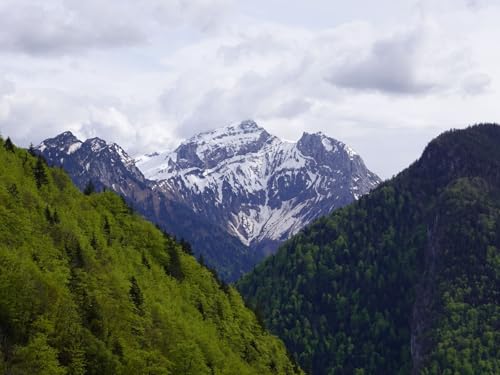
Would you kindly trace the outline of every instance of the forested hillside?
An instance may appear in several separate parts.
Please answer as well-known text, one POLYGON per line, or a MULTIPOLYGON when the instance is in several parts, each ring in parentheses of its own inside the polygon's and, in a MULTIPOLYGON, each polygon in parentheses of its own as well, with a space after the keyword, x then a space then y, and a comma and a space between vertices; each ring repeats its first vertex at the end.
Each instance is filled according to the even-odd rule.
POLYGON ((289 361, 283 343, 262 329, 253 313, 245 307, 238 292, 217 280, 210 271, 200 265, 171 238, 131 211, 118 196, 110 192, 84 195, 77 190, 61 169, 48 168, 42 159, 12 145, 11 140, 0 140, 0 373, 12 375, 39 374, 47 375, 82 374, 288 374, 302 373, 289 361))
POLYGON ((238 284, 240 291, 261 313, 268 327, 282 338, 307 373, 315 374, 500 374, 500 126, 488 124, 445 133, 430 143, 419 160, 400 174, 357 202, 315 222, 285 244, 275 256, 269 258, 238 284))

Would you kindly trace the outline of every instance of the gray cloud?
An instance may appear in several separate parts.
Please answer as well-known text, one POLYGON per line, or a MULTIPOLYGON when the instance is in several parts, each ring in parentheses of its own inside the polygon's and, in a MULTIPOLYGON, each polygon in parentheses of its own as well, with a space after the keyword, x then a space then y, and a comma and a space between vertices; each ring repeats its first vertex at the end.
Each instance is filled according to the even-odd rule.
POLYGON ((91 1, 85 5, 80 5, 74 1, 61 2, 56 1, 39 2, 35 1, 17 0, 15 1, 5 1, 0 7, 0 46, 4 51, 19 52, 35 55, 63 54, 76 50, 94 48, 117 47, 144 42, 145 36, 141 30, 129 23, 122 10, 113 17, 108 6, 103 6, 100 14, 97 6, 92 8, 91 3, 98 4, 91 1))
POLYGON ((116 48, 147 43, 156 28, 167 28, 185 24, 189 24, 197 29, 210 29, 224 13, 223 9, 227 7, 226 0, 205 1, 201 0, 179 0, 173 1, 151 0, 139 1, 131 0, 110 1, 90 0, 47 0, 43 1, 29 0, 4 0, 0 5, 0 48, 4 51, 25 53, 31 55, 60 55, 82 50, 116 48))
POLYGON ((354 62, 346 61, 329 77, 329 81, 336 86, 360 90, 372 90, 392 94, 426 94, 437 87, 434 83, 422 81, 417 76, 418 61, 417 57, 419 42, 416 34, 405 36, 398 36, 377 41, 366 57, 354 62))

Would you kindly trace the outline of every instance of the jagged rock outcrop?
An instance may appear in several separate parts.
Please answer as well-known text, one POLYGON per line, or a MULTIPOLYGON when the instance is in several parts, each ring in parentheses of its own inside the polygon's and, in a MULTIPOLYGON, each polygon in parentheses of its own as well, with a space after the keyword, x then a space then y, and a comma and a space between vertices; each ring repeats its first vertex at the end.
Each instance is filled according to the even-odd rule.
POLYGON ((148 178, 157 182, 155 189, 169 194, 190 207, 201 215, 217 222, 231 234, 238 237, 244 244, 264 253, 273 252, 280 243, 296 233, 312 220, 347 204, 367 193, 379 183, 380 179, 366 168, 361 158, 348 146, 321 133, 311 134, 305 132, 298 142, 283 141, 272 135, 252 121, 245 121, 239 124, 196 135, 183 143, 174 151, 138 159, 137 165, 148 178))

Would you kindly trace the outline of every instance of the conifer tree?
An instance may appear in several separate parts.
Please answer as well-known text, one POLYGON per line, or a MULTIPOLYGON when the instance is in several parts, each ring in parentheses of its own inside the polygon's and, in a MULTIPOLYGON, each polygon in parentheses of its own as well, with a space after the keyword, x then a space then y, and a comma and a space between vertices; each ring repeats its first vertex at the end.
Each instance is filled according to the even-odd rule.
POLYGON ((29 154, 33 155, 31 156, 36 156, 36 151, 34 147, 33 143, 30 143, 30 145, 28 149, 29 154))
POLYGON ((93 180, 89 180, 83 192, 87 196, 92 194, 96 192, 95 187, 92 181, 93 180))
POLYGON ((111 227, 108 219, 106 215, 104 218, 104 228, 103 226, 104 233, 107 239, 107 243, 110 247, 112 242, 111 237, 111 227))
POLYGON ((178 251, 175 247, 170 244, 169 244, 167 248, 168 253, 170 258, 170 260, 167 270, 166 268, 167 273, 178 280, 182 280, 184 278, 184 274, 182 270, 180 259, 180 257, 178 251))
POLYGON ((42 157, 38 156, 37 159, 35 166, 33 170, 34 175, 37 187, 40 190, 41 186, 48 183, 48 180, 45 168, 44 161, 42 157))
POLYGON ((131 285, 130 288, 129 293, 130 297, 136 308, 140 311, 142 311, 143 301, 144 303, 144 297, 135 277, 133 276, 130 280, 131 285))
POLYGON ((91 247, 95 250, 97 250, 98 246, 98 244, 96 236, 94 232, 93 231, 92 236, 90 242, 91 247))
POLYGON ((180 244, 184 252, 190 255, 193 255, 192 247, 190 243, 184 239, 181 239, 180 242, 180 244))
POLYGON ((56 224, 60 223, 60 218, 58 214, 57 209, 55 209, 52 217, 53 223, 56 224))
POLYGON ((4 148, 9 151, 12 152, 14 152, 14 146, 10 138, 11 137, 8 137, 5 142, 4 144, 4 148))
POLYGON ((53 222, 52 214, 48 205, 45 207, 44 214, 47 221, 48 222, 52 224, 53 222))

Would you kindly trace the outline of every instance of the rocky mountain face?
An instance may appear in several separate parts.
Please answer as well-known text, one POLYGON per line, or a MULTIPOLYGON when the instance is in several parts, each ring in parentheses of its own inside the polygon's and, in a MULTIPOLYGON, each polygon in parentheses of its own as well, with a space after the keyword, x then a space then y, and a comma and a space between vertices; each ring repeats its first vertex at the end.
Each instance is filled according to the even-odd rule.
POLYGON ((78 139, 70 132, 65 132, 55 137, 44 141, 36 148, 49 163, 63 168, 72 178, 76 185, 82 189, 92 180, 97 189, 108 188, 137 202, 143 200, 139 196, 148 193, 147 182, 140 170, 136 167, 133 159, 116 143, 108 144, 100 138, 92 138, 83 142, 78 139))
POLYGON ((196 255, 202 255, 207 264, 215 268, 225 280, 235 280, 266 255, 275 251, 278 245, 313 220, 351 202, 369 191, 379 183, 380 179, 366 168, 361 158, 345 144, 319 133, 313 134, 304 133, 298 142, 283 141, 272 135, 252 121, 244 122, 197 135, 185 141, 175 151, 145 155, 134 160, 117 144, 109 144, 97 137, 81 142, 70 131, 44 141, 37 148, 50 164, 63 167, 82 190, 90 179, 98 189, 107 187, 122 195, 135 209, 167 231, 180 238, 184 238, 192 244, 196 255))
POLYGON ((156 181, 155 190, 161 191, 192 208, 197 213, 218 223, 243 243, 258 252, 266 254, 274 252, 278 244, 296 233, 311 221, 351 202, 373 189, 381 180, 366 168, 361 158, 345 144, 320 133, 312 134, 304 133, 298 142, 283 141, 272 135, 252 121, 245 122, 197 135, 184 142, 174 151, 142 157, 137 160, 137 165, 148 179, 156 181))

